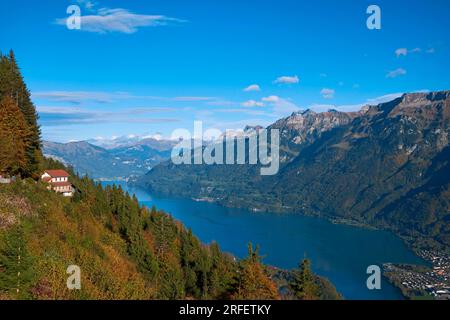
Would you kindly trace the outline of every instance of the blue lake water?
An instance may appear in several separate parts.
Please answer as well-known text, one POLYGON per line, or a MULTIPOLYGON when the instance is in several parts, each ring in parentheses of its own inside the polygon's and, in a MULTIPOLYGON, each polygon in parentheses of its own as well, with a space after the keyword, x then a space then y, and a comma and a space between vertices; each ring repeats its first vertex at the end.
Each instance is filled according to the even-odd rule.
POLYGON ((313 270, 318 274, 326 277, 331 280, 341 294, 347 299, 403 299, 400 291, 382 278, 381 290, 368 290, 366 284, 367 277, 366 270, 368 266, 390 262, 399 263, 424 264, 423 260, 418 257, 397 237, 390 232, 366 229, 343 225, 333 224, 324 219, 289 214, 287 215, 264 213, 255 213, 247 210, 227 208, 215 204, 184 199, 155 197, 141 189, 131 189, 124 183, 117 183, 130 193, 134 193, 142 204, 150 207, 154 205, 170 214, 189 228, 205 243, 216 241, 223 250, 241 258, 246 256, 248 242, 260 245, 261 254, 265 256, 264 262, 277 267, 290 269, 297 266, 299 261, 305 257, 312 261, 313 270))

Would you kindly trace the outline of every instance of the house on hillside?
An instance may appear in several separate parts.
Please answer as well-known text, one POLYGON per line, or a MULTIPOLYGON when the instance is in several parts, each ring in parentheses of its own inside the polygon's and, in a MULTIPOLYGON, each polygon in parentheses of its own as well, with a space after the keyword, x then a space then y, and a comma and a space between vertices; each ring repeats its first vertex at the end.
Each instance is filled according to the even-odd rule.
POLYGON ((41 175, 41 180, 49 184, 48 189, 56 192, 61 194, 66 197, 72 197, 74 193, 74 189, 72 185, 68 179, 71 176, 64 170, 46 170, 42 176, 41 175))
POLYGON ((5 175, 1 175, 0 173, 0 184, 9 184, 11 183, 13 179, 5 175))

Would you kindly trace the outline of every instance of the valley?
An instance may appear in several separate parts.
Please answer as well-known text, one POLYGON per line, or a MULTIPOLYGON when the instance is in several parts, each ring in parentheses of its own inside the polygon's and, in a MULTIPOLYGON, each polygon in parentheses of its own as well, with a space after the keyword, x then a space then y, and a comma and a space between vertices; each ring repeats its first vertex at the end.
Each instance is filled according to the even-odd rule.
POLYGON ((196 165, 192 166, 175 165, 169 161, 159 164, 138 180, 136 184, 152 193, 198 199, 213 199, 218 203, 226 206, 261 211, 300 213, 307 215, 322 217, 336 221, 348 221, 352 224, 367 225, 393 231, 414 248, 447 250, 450 244, 450 150, 449 142, 450 125, 450 91, 428 93, 407 94, 390 102, 362 108, 359 113, 344 113, 332 110, 323 114, 310 111, 296 113, 268 127, 279 129, 281 134, 280 151, 281 166, 278 175, 267 177, 259 176, 258 166, 246 165, 196 165))
MULTIPOLYGON (((302 252, 312 258, 317 273, 331 279, 346 298, 354 299, 379 297, 399 299, 399 293, 386 279, 401 287, 404 295, 410 297, 410 290, 395 279, 405 277, 401 266, 427 264, 410 253, 400 254, 402 246, 393 239, 391 245, 382 240, 351 240, 349 244, 341 243, 339 248, 331 249, 342 238, 349 238, 354 227, 361 232, 393 232, 417 253, 431 249, 446 257, 448 248, 450 207, 449 192, 449 99, 450 93, 446 91, 426 94, 409 94, 387 103, 362 108, 359 112, 342 112, 334 110, 318 113, 308 110, 296 113, 277 121, 267 128, 280 130, 280 172, 274 176, 260 176, 260 165, 239 164, 229 165, 175 165, 169 158, 175 142, 152 140, 122 142, 118 145, 100 147, 84 142, 61 144, 44 142, 44 150, 47 155, 71 164, 79 174, 87 174, 107 185, 114 182, 137 196, 141 203, 149 207, 156 205, 165 210, 194 230, 204 242, 218 241, 221 246, 239 257, 244 257, 245 241, 256 241, 268 250, 268 263, 276 267, 293 268, 302 252), (369 294, 360 277, 354 288, 344 286, 345 269, 352 270, 351 266, 337 266, 337 259, 343 263, 354 262, 352 257, 325 257, 321 236, 309 249, 302 233, 311 224, 308 219, 317 219, 336 226, 336 233, 327 250, 354 252, 355 248, 349 248, 356 242, 375 241, 383 247, 399 248, 392 254, 384 253, 374 258, 371 249, 365 248, 372 259, 385 267, 384 287, 391 288, 380 295, 369 294), (295 241, 299 251, 291 260, 279 257, 285 243, 295 241), (220 237, 221 232, 230 233, 241 229, 245 219, 251 224, 238 236, 247 240, 234 243, 226 236, 220 237), (279 218, 290 223, 280 226, 280 234, 266 234, 266 228, 276 226, 279 218), (288 238, 284 239, 285 231, 290 229, 288 238), (280 239, 272 244, 266 239, 280 239), (234 218, 239 218, 239 225, 232 222, 234 218), (259 219, 266 220, 265 224, 258 224, 259 219), (329 266, 322 270, 322 263, 329 266), (317 257, 317 250, 323 253, 317 257)), ((244 141, 251 130, 244 130, 244 141)), ((330 227, 323 225, 317 229, 324 230, 330 227)))

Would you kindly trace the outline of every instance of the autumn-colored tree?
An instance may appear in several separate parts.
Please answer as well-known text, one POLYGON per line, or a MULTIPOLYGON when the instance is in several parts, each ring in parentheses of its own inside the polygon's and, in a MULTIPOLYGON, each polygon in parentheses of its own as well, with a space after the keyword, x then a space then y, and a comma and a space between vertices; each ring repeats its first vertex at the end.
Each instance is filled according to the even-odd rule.
POLYGON ((236 292, 232 295, 232 299, 241 300, 274 300, 279 299, 279 296, 276 285, 268 276, 261 262, 261 258, 258 253, 259 249, 258 247, 254 250, 251 243, 248 247, 248 257, 240 262, 241 266, 238 275, 236 292))
POLYGON ((299 268, 293 271, 293 278, 290 284, 292 290, 296 297, 301 300, 318 300, 320 297, 320 289, 316 281, 316 277, 311 270, 311 264, 308 259, 304 259, 299 265, 299 268))
POLYGON ((21 114, 25 122, 28 134, 24 137, 25 153, 25 163, 21 168, 22 174, 25 176, 38 177, 43 158, 41 149, 40 130, 37 122, 38 118, 34 104, 32 103, 30 93, 24 81, 14 55, 13 51, 10 51, 9 56, 4 56, 0 54, 0 99, 10 97, 18 107, 20 111, 15 115, 21 114))

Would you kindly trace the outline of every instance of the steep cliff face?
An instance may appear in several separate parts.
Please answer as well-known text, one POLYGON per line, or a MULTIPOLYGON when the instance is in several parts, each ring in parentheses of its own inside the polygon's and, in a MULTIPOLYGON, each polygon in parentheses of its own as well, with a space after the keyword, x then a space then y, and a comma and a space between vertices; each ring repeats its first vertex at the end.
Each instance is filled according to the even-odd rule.
POLYGON ((311 110, 307 110, 305 111, 297 112, 286 118, 279 120, 269 127, 280 130, 284 138, 292 138, 291 143, 300 144, 315 137, 319 137, 322 133, 337 127, 348 124, 352 120, 359 114, 357 113, 351 113, 341 112, 334 110, 330 110, 326 112, 318 113, 311 110))
POLYGON ((268 129, 280 129, 280 134, 281 154, 280 158, 282 163, 290 161, 306 146, 322 136, 322 134, 333 129, 350 123, 359 113, 353 112, 347 113, 334 110, 330 110, 326 112, 318 113, 311 110, 307 110, 306 111, 294 112, 291 116, 279 120, 269 127, 268 129))
POLYGON ((429 94, 416 94, 406 95, 391 102, 370 107, 367 112, 350 123, 324 136, 308 147, 280 173, 279 182, 272 190, 277 193, 280 204, 294 208, 301 208, 307 212, 333 217, 352 219, 394 229, 405 236, 429 236, 438 242, 448 244, 450 204, 447 194, 450 179, 449 162, 449 92, 438 92, 429 94))

